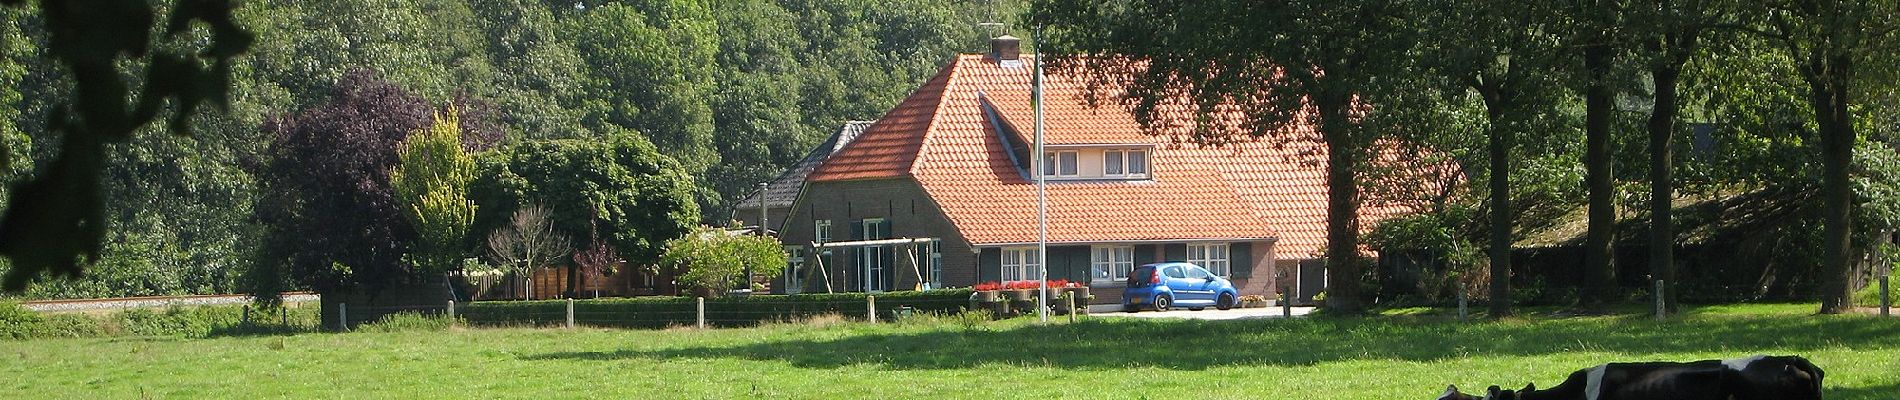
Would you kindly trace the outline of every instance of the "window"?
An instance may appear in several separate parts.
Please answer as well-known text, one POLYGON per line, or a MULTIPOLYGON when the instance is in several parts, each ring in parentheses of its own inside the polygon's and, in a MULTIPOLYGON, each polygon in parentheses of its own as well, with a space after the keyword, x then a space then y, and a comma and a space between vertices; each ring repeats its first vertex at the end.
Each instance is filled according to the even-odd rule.
POLYGON ((802 292, 803 287, 802 274, 804 263, 804 248, 796 246, 785 246, 784 248, 788 256, 787 266, 784 275, 784 280, 785 284, 784 293, 789 294, 796 294, 802 292))
POLYGON ((1094 281, 1101 282, 1120 280, 1126 279, 1134 267, 1132 246, 1093 246, 1091 261, 1092 277, 1094 281))
POLYGON ((1039 259, 1037 249, 1033 247, 1019 247, 1017 248, 1003 248, 1002 255, 1001 280, 1005 282, 1011 281, 1032 280, 1038 276, 1039 259))
POLYGON ((1202 244, 1188 244, 1186 250, 1188 262, 1204 267, 1215 275, 1226 277, 1231 275, 1231 265, 1229 247, 1228 243, 1204 243, 1202 244))
POLYGON ((1126 163, 1127 175, 1131 177, 1144 177, 1148 175, 1148 152, 1145 150, 1129 150, 1126 154, 1127 161, 1126 163))
POLYGON ((1103 176, 1111 178, 1129 178, 1133 179, 1146 178, 1148 169, 1147 160, 1148 149, 1116 149, 1114 150, 1104 150, 1103 155, 1103 176))
POLYGON ((940 242, 933 241, 926 244, 927 262, 927 282, 931 288, 938 288, 942 287, 942 255, 940 246, 940 242))
POLYGON ((814 224, 815 226, 815 241, 819 243, 825 243, 830 241, 831 237, 830 233, 832 224, 830 220, 816 220, 814 224))
POLYGON ((1181 279, 1185 279, 1186 276, 1183 270, 1180 266, 1176 265, 1177 266, 1170 266, 1165 268, 1163 272, 1164 275, 1170 278, 1181 279))
MULTIPOLYGON (((858 251, 862 291, 868 292, 880 292, 886 289, 887 264, 885 257, 886 249, 882 246, 865 246, 858 251)), ((860 219, 860 224, 862 235, 861 239, 885 239, 887 234, 885 220, 880 218, 860 219)))
POLYGON ((1207 279, 1209 276, 1209 272, 1202 268, 1188 267, 1190 268, 1186 268, 1186 277, 1189 279, 1207 279))
POLYGON ((1076 177, 1078 174, 1077 162, 1078 152, 1071 150, 1065 151, 1052 151, 1046 152, 1043 161, 1043 173, 1048 176, 1063 177, 1076 177))

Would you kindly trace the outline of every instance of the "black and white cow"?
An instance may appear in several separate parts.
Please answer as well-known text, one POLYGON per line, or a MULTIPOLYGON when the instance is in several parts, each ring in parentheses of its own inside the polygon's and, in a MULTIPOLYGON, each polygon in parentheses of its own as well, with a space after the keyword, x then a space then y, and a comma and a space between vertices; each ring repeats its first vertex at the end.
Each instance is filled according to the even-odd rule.
POLYGON ((1687 362, 1609 363, 1573 372, 1563 383, 1545 390, 1537 390, 1534 383, 1521 390, 1502 390, 1492 385, 1483 398, 1460 392, 1454 386, 1448 387, 1438 400, 1637 400, 1661 399, 1678 400, 1820 400, 1823 371, 1804 358, 1796 356, 1758 356, 1744 358, 1687 362))

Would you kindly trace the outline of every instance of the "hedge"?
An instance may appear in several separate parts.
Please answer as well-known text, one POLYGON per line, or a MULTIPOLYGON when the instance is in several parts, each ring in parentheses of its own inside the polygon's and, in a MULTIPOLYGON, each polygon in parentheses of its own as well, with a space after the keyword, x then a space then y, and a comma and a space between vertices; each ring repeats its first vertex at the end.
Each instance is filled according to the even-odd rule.
MULTIPOLYGON (((838 293, 834 294, 762 295, 720 297, 705 300, 708 325, 723 327, 751 326, 766 322, 794 320, 833 313, 854 319, 863 319, 866 314, 867 293, 838 293)), ((576 325, 631 328, 659 328, 695 325, 697 316, 694 297, 640 297, 628 298, 575 300, 576 325)), ((543 326, 565 324, 567 300, 545 300, 541 301, 489 301, 472 303, 458 308, 458 316, 472 325, 504 326, 513 325, 543 326)), ((879 320, 894 319, 896 307, 908 307, 916 312, 957 313, 968 307, 971 289, 944 289, 940 290, 875 293, 879 320)))
POLYGON ((159 309, 132 308, 103 314, 83 313, 40 313, 26 309, 15 303, 0 303, 0 340, 60 337, 75 338, 131 336, 171 336, 204 337, 227 335, 284 333, 308 331, 314 327, 316 320, 316 307, 289 308, 286 315, 281 317, 274 313, 267 315, 254 315, 255 321, 247 325, 243 319, 244 306, 176 306, 159 309))

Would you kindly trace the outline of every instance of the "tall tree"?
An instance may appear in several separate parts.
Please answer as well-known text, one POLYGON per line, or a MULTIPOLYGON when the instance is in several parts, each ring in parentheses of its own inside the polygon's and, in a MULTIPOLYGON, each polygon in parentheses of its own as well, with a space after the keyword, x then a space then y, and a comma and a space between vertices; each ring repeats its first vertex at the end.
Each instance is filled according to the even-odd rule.
POLYGON ((1454 93, 1459 97, 1466 93, 1475 94, 1483 104, 1485 146, 1488 162, 1487 176, 1489 219, 1488 249, 1490 313, 1493 317, 1510 315, 1513 229, 1516 223, 1512 197, 1511 173, 1514 168, 1512 160, 1517 137, 1532 130, 1540 115, 1557 105, 1555 81, 1545 72, 1560 59, 1549 24, 1533 15, 1514 11, 1515 0, 1448 0, 1431 3, 1427 14, 1424 59, 1429 68, 1455 83, 1454 93))
POLYGON ((396 150, 402 139, 430 122, 432 108, 426 100, 366 70, 356 70, 337 82, 328 102, 307 110, 286 114, 268 122, 264 129, 275 136, 267 162, 258 172, 261 190, 256 213, 267 229, 266 251, 285 263, 299 283, 326 293, 360 286, 371 293, 399 282, 403 276, 401 258, 413 236, 393 196, 388 171, 399 163, 396 150))
POLYGON ((1330 276, 1341 277, 1328 287, 1327 309, 1338 312, 1360 313, 1365 306, 1359 292, 1362 261, 1359 252, 1359 176, 1363 161, 1369 160, 1374 133, 1361 127, 1361 107, 1376 103, 1381 78, 1412 48, 1407 3, 1378 0, 1346 1, 1197 1, 1167 4, 1132 0, 1114 1, 1046 0, 1033 3, 1031 21, 1050 26, 1042 45, 1061 49, 1052 63, 1060 70, 1083 73, 1103 87, 1122 89, 1114 95, 1135 112, 1145 129, 1157 133, 1175 122, 1195 127, 1190 139, 1207 144, 1272 136, 1277 140, 1303 140, 1288 136, 1293 127, 1311 123, 1326 148, 1328 205, 1326 258, 1330 276), (1170 118, 1184 108, 1199 114, 1234 109, 1245 116, 1238 118, 1170 118))
POLYGON ((1650 79, 1653 100, 1650 115, 1646 125, 1648 140, 1650 197, 1649 202, 1649 263, 1651 279, 1664 281, 1663 294, 1669 299, 1665 302, 1673 311, 1678 306, 1674 263, 1675 235, 1673 216, 1675 189, 1673 140, 1682 103, 1679 91, 1685 67, 1701 49, 1702 36, 1725 17, 1716 0, 1642 0, 1632 10, 1630 24, 1650 79))
POLYGON ((1900 28, 1900 16, 1895 15, 1896 3, 1890 0, 1788 0, 1771 2, 1763 34, 1775 41, 1796 65, 1796 69, 1807 87, 1806 97, 1822 149, 1822 199, 1824 254, 1821 276, 1820 313, 1841 313, 1852 307, 1850 282, 1855 270, 1853 234, 1855 199, 1850 170, 1857 141, 1853 97, 1862 84, 1858 75, 1863 63, 1881 49, 1880 44, 1894 39, 1895 31, 1900 28))
POLYGON ((1625 51, 1620 41, 1625 39, 1622 30, 1626 5, 1624 0, 1571 0, 1559 5, 1557 16, 1567 21, 1565 34, 1569 43, 1581 56, 1580 83, 1585 104, 1585 183, 1588 201, 1587 216, 1588 226, 1583 250, 1582 285, 1581 301, 1592 307, 1608 299, 1616 282, 1613 245, 1616 219, 1611 129, 1616 93, 1614 72, 1619 53, 1625 51))

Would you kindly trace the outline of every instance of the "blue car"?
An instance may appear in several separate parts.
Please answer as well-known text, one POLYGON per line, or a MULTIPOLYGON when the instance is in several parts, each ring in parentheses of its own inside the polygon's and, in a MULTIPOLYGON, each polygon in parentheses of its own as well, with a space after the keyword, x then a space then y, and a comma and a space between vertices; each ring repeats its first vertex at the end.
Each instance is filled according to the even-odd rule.
POLYGON ((1129 275, 1122 299, 1124 311, 1135 312, 1145 308, 1163 311, 1178 307, 1183 307, 1196 311, 1212 306, 1222 310, 1230 309, 1239 302, 1237 291, 1228 280, 1213 274, 1201 266, 1183 262, 1165 262, 1143 265, 1133 270, 1129 275))

